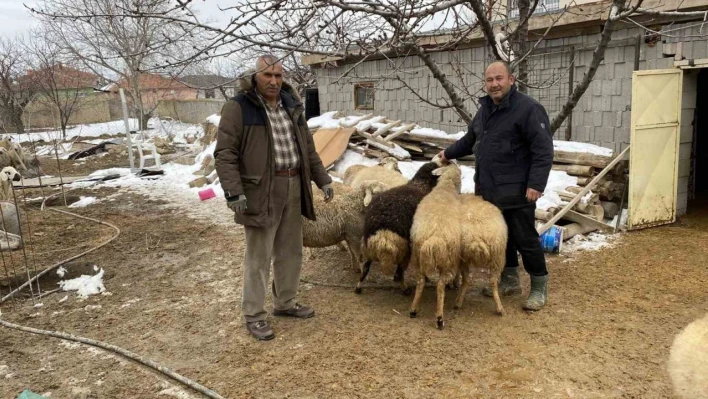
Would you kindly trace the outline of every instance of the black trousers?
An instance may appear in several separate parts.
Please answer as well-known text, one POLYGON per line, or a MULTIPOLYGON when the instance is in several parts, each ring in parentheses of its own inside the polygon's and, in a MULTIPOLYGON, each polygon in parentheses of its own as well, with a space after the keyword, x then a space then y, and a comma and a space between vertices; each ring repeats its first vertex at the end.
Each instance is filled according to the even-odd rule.
POLYGON ((502 212, 508 227, 508 240, 506 254, 506 267, 519 267, 517 251, 521 254, 522 259, 525 270, 531 275, 536 276, 543 276, 547 274, 545 256, 539 240, 539 235, 535 227, 535 204, 531 204, 510 209, 503 209, 502 212))

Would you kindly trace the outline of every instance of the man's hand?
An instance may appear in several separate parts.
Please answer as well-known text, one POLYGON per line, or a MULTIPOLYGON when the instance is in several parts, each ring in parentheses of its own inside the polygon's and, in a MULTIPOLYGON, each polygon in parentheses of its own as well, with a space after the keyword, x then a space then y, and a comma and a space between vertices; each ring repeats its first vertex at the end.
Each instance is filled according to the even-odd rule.
POLYGON ((534 189, 530 188, 528 188, 526 193, 526 197, 529 202, 536 202, 542 195, 542 193, 534 189))
POLYGON ((245 195, 239 195, 236 199, 227 201, 227 206, 234 212, 243 214, 247 208, 245 195))
POLYGON ((333 198, 334 194, 334 190, 332 186, 329 184, 327 184, 323 186, 321 190, 323 190, 325 203, 326 203, 330 202, 333 198))
POLYGON ((432 162, 436 162, 437 159, 440 159, 443 165, 448 164, 451 162, 445 157, 444 152, 446 150, 443 150, 437 154, 433 159, 432 162))

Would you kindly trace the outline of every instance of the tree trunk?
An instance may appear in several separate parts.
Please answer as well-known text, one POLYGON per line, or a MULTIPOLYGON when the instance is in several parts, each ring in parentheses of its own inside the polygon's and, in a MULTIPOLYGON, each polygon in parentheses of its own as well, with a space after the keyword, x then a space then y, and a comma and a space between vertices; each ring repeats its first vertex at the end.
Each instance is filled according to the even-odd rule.
POLYGON ((8 111, 10 120, 16 129, 16 133, 25 133, 25 128, 24 123, 22 117, 23 113, 23 109, 18 107, 13 107, 8 111))
MULTIPOLYGON (((530 11, 530 0, 518 0, 519 16, 519 20, 524 22, 519 28, 518 37, 517 35, 519 53, 515 57, 522 57, 529 51, 528 36, 528 20, 527 16, 530 11)), ((518 64, 518 71, 517 76, 520 81, 527 82, 528 76, 528 56, 518 64)), ((519 81, 518 88, 520 92, 527 93, 528 89, 526 85, 520 82, 519 81)))
POLYGON ((152 115, 150 114, 152 113, 146 113, 143 111, 142 115, 140 118, 140 129, 143 130, 147 130, 148 122, 152 115))

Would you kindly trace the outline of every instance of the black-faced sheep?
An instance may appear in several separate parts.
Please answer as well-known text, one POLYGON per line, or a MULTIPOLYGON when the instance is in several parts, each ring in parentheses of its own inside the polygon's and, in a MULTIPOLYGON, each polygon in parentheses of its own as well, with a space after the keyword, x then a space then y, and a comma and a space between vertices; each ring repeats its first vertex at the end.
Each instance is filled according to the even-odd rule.
POLYGON ((436 186, 431 192, 422 199, 416 210, 410 234, 411 250, 410 266, 418 271, 417 287, 410 311, 410 317, 416 317, 426 280, 436 274, 438 275, 437 290, 437 307, 436 314, 438 328, 442 329, 444 325, 443 317, 444 301, 446 284, 454 279, 460 271, 461 247, 461 223, 456 220, 457 216, 451 210, 460 209, 461 170, 455 163, 444 167, 436 169, 431 173, 440 176, 436 186))
POLYGON ((365 261, 360 279, 356 288, 356 293, 361 293, 361 286, 369 272, 372 261, 378 261, 384 274, 391 274, 395 267, 394 281, 400 281, 404 293, 408 293, 403 275, 410 259, 410 231, 417 206, 420 202, 436 185, 439 177, 431 173, 440 165, 432 161, 421 166, 412 179, 402 186, 395 187, 375 195, 365 212, 364 233, 362 249, 365 261))
POLYGON ((355 189, 336 182, 332 183, 336 195, 329 203, 325 203, 322 196, 314 196, 313 201, 316 214, 316 222, 303 217, 303 246, 307 248, 321 248, 335 245, 343 241, 347 243, 351 258, 352 266, 356 271, 361 272, 361 243, 364 227, 364 215, 365 203, 369 202, 373 194, 386 190, 388 187, 382 183, 374 181, 361 183, 360 188, 355 189))
POLYGON ((675 394, 682 399, 691 399, 708 398, 708 313, 705 316, 692 322, 676 336, 670 350, 670 354, 667 367, 673 386, 675 394))

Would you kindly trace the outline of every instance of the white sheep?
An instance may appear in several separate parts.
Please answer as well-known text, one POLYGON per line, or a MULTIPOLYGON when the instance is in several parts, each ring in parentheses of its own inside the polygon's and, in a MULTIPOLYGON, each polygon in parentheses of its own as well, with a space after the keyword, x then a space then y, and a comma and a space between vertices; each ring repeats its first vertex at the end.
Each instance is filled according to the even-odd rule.
POLYGON ((344 240, 348 245, 352 266, 360 273, 361 249, 361 240, 363 235, 364 225, 363 215, 365 207, 371 200, 373 194, 384 191, 388 188, 385 184, 376 181, 362 182, 358 190, 336 182, 332 183, 336 195, 329 203, 325 203, 322 196, 314 196, 313 200, 316 216, 316 222, 303 217, 303 246, 307 248, 321 248, 339 244, 344 240))
POLYGON ((392 157, 386 157, 381 160, 378 165, 371 166, 359 165, 353 165, 346 169, 343 176, 343 183, 348 186, 355 188, 360 187, 363 182, 374 180, 382 182, 392 188, 406 184, 408 180, 403 176, 398 166, 398 161, 392 157))
POLYGON ((708 398, 708 313, 704 316, 692 322, 676 336, 671 347, 667 367, 673 386, 675 394, 682 399, 691 399, 708 398))
POLYGON ((461 181, 461 170, 455 163, 435 170, 433 174, 440 176, 434 189, 422 199, 416 210, 410 234, 411 246, 411 257, 410 266, 419 272, 415 294, 410 310, 410 316, 416 318, 426 279, 438 273, 437 292, 437 306, 436 315, 438 328, 442 329, 444 325, 443 314, 446 284, 454 279, 459 274, 461 254, 461 223, 456 221, 449 210, 459 208, 461 181))
POLYGON ((461 308, 466 290, 469 288, 469 274, 472 267, 489 269, 489 280, 498 315, 504 315, 504 310, 499 295, 498 286, 501 275, 506 262, 506 250, 508 235, 508 229, 501 210, 491 203, 473 194, 461 194, 459 212, 456 213, 461 223, 461 260, 460 269, 462 280, 459 293, 456 300, 455 309, 461 308))

